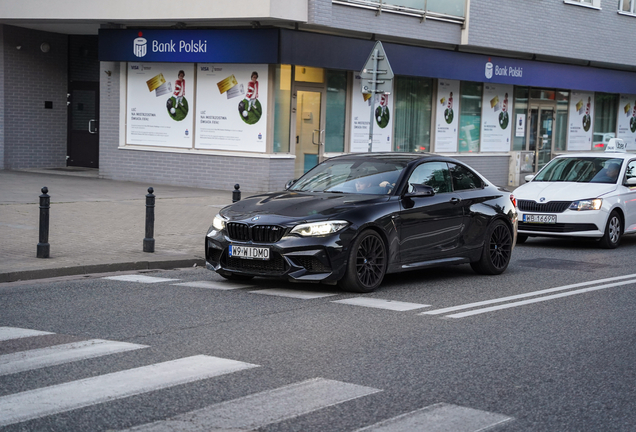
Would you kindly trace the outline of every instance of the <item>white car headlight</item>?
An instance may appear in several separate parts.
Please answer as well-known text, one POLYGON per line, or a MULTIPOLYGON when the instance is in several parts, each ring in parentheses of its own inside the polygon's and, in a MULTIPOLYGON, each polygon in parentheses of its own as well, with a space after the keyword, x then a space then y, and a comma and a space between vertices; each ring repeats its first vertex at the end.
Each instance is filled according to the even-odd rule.
POLYGON ((212 225, 216 230, 221 231, 223 230, 225 226, 226 220, 223 218, 218 214, 214 217, 212 225))
POLYGON ((570 205, 569 210, 581 211, 584 210, 598 210, 601 208, 603 199, 598 198, 596 199, 592 199, 575 201, 570 205))
POLYGON ((304 237, 307 236, 322 236, 335 233, 343 229, 349 225, 349 222, 337 220, 335 221, 328 221, 308 223, 298 225, 293 228, 290 233, 293 234, 297 234, 304 237))

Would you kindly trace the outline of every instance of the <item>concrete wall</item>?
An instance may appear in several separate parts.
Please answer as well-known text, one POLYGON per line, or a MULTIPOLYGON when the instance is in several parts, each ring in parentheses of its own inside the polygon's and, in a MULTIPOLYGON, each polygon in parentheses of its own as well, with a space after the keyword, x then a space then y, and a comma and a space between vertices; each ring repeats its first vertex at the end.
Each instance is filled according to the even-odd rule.
POLYGON ((182 185, 231 191, 236 183, 240 184, 242 192, 249 193, 282 190, 286 182, 294 177, 294 158, 242 157, 215 155, 175 153, 163 151, 150 151, 119 148, 120 129, 126 126, 120 123, 120 103, 125 104, 125 100, 120 100, 120 63, 101 62, 101 70, 111 72, 110 76, 101 72, 100 97, 100 176, 114 180, 143 181, 156 188, 156 184, 182 185))
POLYGON ((3 35, 4 65, 0 70, 3 74, 4 90, 4 114, 0 116, 4 121, 4 169, 55 167, 66 167, 67 142, 67 108, 66 104, 67 84, 67 36, 54 33, 50 33, 3 25, 3 35), (39 46, 46 41, 51 47, 49 52, 43 53, 39 46), (52 102, 52 109, 45 109, 45 101, 52 102))
POLYGON ((510 156, 506 155, 488 156, 461 156, 453 155, 452 157, 460 161, 465 163, 477 171, 484 176, 495 185, 504 187, 508 185, 508 177, 510 156))
POLYGON ((544 55, 636 66, 636 52, 633 48, 636 38, 636 17, 618 14, 618 0, 601 0, 601 10, 563 3, 563 0, 516 1, 486 0, 471 0, 468 40, 470 45, 544 55))

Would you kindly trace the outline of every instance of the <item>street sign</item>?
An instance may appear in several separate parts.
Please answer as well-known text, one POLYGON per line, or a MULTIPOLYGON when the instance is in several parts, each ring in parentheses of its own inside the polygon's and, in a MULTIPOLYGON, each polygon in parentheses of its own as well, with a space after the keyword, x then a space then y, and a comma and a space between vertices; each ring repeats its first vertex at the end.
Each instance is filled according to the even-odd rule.
POLYGON ((394 75, 391 67, 383 47, 381 41, 377 41, 374 46, 360 74, 362 81, 362 93, 381 93, 390 92, 394 75))

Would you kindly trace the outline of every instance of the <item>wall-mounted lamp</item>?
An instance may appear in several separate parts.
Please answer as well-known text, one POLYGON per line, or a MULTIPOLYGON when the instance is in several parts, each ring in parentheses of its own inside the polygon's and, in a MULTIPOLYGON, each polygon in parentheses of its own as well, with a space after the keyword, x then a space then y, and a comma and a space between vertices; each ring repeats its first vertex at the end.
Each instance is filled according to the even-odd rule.
POLYGON ((43 53, 47 53, 49 52, 51 48, 49 44, 45 42, 40 45, 40 49, 43 53))
POLYGON ((16 48, 17 50, 21 50, 22 46, 21 45, 17 45, 16 48))

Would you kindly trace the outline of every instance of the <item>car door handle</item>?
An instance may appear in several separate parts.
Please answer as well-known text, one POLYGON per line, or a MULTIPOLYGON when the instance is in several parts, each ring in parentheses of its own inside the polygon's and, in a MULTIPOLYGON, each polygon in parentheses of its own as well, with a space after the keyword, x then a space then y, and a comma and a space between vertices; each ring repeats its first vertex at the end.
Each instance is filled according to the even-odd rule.
POLYGON ((462 200, 459 198, 453 197, 455 198, 451 198, 450 202, 453 204, 457 204, 462 200))

